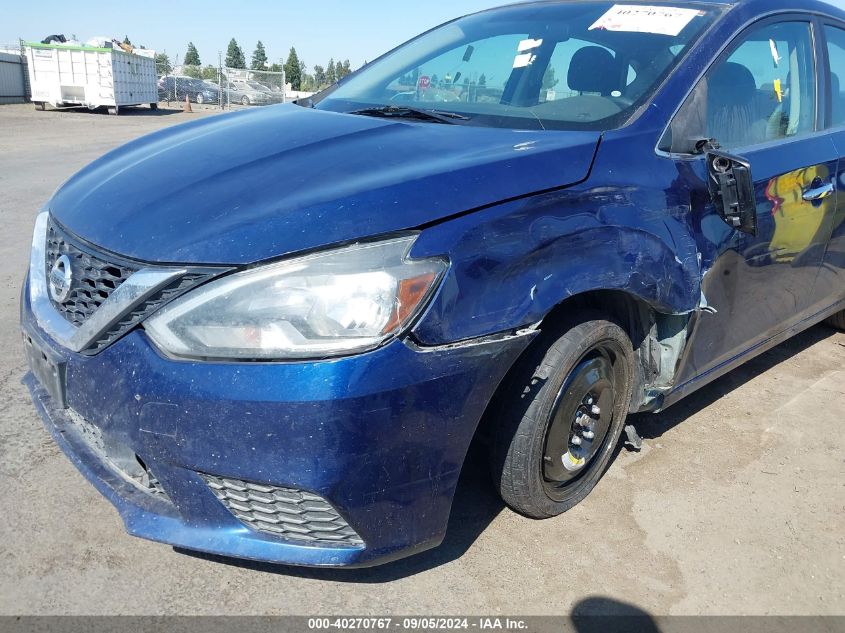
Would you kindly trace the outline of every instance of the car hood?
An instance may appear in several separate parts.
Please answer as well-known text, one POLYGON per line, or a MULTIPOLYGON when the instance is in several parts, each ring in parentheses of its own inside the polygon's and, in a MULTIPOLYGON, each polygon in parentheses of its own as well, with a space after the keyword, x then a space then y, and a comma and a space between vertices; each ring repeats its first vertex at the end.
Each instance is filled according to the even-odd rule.
POLYGON ((139 260, 162 263, 243 264, 314 248, 412 228, 524 195, 570 185, 587 177, 600 136, 598 132, 535 132, 413 122, 334 113, 281 104, 263 109, 209 117, 151 134, 104 155, 71 178, 56 193, 48 205, 54 217, 70 231, 101 248, 139 260))

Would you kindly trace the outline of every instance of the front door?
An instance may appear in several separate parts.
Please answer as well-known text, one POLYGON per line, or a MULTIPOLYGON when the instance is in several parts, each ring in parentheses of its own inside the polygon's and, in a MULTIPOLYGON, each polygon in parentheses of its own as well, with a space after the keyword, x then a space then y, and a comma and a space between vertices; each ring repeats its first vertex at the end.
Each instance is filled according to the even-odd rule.
POLYGON ((679 170, 691 172, 692 217, 697 230, 702 261, 702 311, 680 377, 681 383, 727 362, 805 318, 814 298, 814 289, 827 244, 826 219, 835 204, 835 179, 838 157, 831 137, 819 131, 813 26, 810 21, 796 18, 764 21, 745 32, 711 68, 675 117, 686 124, 672 128, 690 131, 689 121, 698 121, 697 136, 715 140, 721 149, 750 162, 756 208, 756 234, 744 233, 729 225, 717 210, 708 193, 706 160, 700 159, 679 162, 679 170))

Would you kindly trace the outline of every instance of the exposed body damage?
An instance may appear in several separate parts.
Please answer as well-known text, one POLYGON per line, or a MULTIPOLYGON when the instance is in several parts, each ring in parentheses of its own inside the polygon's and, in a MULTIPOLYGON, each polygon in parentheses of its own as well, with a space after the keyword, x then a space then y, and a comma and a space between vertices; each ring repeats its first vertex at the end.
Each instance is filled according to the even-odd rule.
POLYGON ((648 157, 619 169, 616 146, 631 147, 636 139, 604 139, 587 182, 565 190, 534 196, 464 216, 430 228, 423 234, 414 251, 423 257, 448 242, 452 265, 445 283, 413 334, 423 345, 435 345, 487 336, 495 332, 512 331, 542 321, 574 299, 616 292, 632 300, 623 306, 603 304, 629 323, 642 366, 632 410, 655 408, 674 387, 680 360, 688 346, 688 327, 701 309, 709 309, 702 295, 702 256, 690 222, 690 195, 677 194, 678 188, 643 187, 642 182, 658 182, 653 170, 660 167, 670 182, 679 176, 672 163, 649 165, 648 157), (651 169, 650 180, 642 176, 651 169), (594 182, 608 183, 594 188, 594 182))

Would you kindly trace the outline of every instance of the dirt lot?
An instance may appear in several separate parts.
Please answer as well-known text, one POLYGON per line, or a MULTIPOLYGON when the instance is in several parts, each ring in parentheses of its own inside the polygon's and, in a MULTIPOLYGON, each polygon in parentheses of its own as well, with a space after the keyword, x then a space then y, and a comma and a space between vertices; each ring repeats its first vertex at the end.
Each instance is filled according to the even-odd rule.
POLYGON ((118 117, 82 112, 36 112, 29 106, 0 106, 0 199, 2 282, 0 344, 6 352, 0 371, 0 614, 433 614, 567 614, 621 601, 655 614, 845 614, 845 336, 821 325, 756 359, 661 415, 638 417, 637 424, 646 441, 641 454, 622 451, 594 494, 567 515, 544 522, 529 521, 504 508, 492 493, 482 460, 474 455, 465 471, 446 543, 438 549, 385 567, 358 571, 312 571, 208 559, 126 536, 115 510, 86 483, 50 440, 19 381, 25 366, 18 335, 18 300, 35 213, 62 181, 93 158, 133 137, 206 114, 139 111, 118 117))

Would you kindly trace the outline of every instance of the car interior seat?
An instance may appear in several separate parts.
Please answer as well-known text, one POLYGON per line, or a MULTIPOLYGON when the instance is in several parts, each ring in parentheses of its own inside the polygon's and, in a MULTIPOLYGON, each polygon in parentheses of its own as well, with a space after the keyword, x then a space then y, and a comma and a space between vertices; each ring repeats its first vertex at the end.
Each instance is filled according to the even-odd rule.
POLYGON ((571 60, 568 72, 568 85, 571 90, 584 94, 596 94, 607 97, 620 88, 620 76, 617 62, 612 53, 606 49, 598 46, 587 46, 576 51, 571 60))
POLYGON ((754 77, 748 68, 738 63, 725 62, 710 77, 708 83, 707 118, 707 127, 709 135, 725 146, 741 146, 765 139, 767 120, 758 115, 756 105, 758 91, 754 77))

